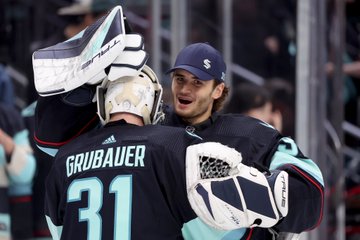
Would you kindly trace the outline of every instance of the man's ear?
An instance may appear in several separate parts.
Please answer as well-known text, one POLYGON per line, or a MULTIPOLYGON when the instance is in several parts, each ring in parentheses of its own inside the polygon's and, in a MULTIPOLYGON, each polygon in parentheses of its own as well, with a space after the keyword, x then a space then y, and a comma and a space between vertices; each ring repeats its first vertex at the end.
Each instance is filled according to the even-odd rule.
POLYGON ((212 95, 215 100, 221 97, 224 89, 225 88, 225 84, 223 83, 221 83, 217 85, 214 89, 212 95))

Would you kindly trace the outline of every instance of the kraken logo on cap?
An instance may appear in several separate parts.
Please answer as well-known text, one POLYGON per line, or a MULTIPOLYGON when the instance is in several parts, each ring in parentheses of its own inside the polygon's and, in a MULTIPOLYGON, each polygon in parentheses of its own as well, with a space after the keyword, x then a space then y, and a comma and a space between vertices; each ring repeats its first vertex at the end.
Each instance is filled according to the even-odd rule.
POLYGON ((211 61, 208 59, 206 59, 203 61, 204 65, 203 66, 207 69, 211 68, 211 64, 210 66, 211 61))

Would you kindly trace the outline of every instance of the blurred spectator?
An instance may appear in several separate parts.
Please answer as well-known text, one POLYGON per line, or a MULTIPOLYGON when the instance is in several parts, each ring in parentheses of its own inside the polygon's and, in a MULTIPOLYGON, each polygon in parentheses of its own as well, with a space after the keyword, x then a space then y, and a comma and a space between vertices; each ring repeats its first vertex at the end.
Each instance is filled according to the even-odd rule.
MULTIPOLYGON (((122 0, 74 0, 73 4, 60 8, 57 12, 58 15, 64 18, 67 23, 65 27, 61 31, 57 32, 48 38, 38 42, 34 42, 30 50, 31 54, 38 49, 47 47, 66 40, 74 36, 78 33, 83 30, 88 26, 104 15, 112 8, 117 5, 121 5, 122 0)), ((37 94, 31 77, 28 95, 28 102, 31 103, 37 99, 37 94)))
MULTIPOLYGON (((357 91, 356 86, 354 83, 354 79, 356 79, 360 78, 360 59, 358 60, 352 60, 348 54, 345 54, 343 58, 343 62, 342 69, 344 76, 343 100, 345 105, 347 104, 357 96, 357 91)), ((328 76, 328 77, 332 77, 334 73, 335 67, 333 63, 329 61, 326 65, 326 69, 325 70, 328 76)))
MULTIPOLYGON (((346 9, 345 30, 345 51, 342 59, 343 89, 344 120, 356 126, 360 126, 360 116, 359 112, 360 108, 360 43, 360 19, 358 10, 360 6, 360 1, 347 0, 345 5, 346 9)), ((335 55, 330 47, 328 55, 329 59, 325 69, 329 80, 333 79, 335 67, 333 61, 335 55)), ((348 146, 357 148, 360 142, 359 138, 345 132, 344 139, 346 145, 348 146)), ((332 29, 330 24, 329 33, 331 40, 332 29)))
MULTIPOLYGON (((239 113, 247 115, 261 120, 268 123, 273 124, 272 115, 272 107, 271 96, 267 89, 262 86, 251 83, 242 83, 236 86, 232 93, 231 97, 224 109, 224 113, 239 113)), ((277 128, 281 126, 273 126, 277 128)))
POLYGON ((32 209, 31 202, 32 190, 31 188, 36 166, 35 160, 29 143, 28 134, 21 117, 20 113, 13 107, 0 103, 0 236, 3 239, 30 239, 32 236, 32 209))
POLYGON ((5 67, 6 66, 1 63, 0 64, 0 103, 4 103, 10 105, 10 106, 14 106, 15 99, 13 85, 12 81, 10 77, 7 73, 5 67))
MULTIPOLYGON (((295 79, 295 55, 288 50, 295 41, 295 19, 296 1, 289 1, 269 0, 265 1, 257 0, 244 0, 242 1, 234 1, 233 8, 233 25, 233 61, 238 64, 264 78, 281 77, 288 80, 293 84, 295 79)), ((238 80, 244 80, 235 76, 235 85, 238 80)))
POLYGON ((272 108, 272 119, 274 126, 277 126, 277 128, 283 135, 288 137, 295 138, 295 90, 290 82, 281 78, 272 78, 265 81, 264 87, 268 90, 271 96, 272 108))
POLYGON ((254 117, 259 119, 272 125, 285 136, 288 136, 294 138, 294 124, 295 118, 294 114, 295 94, 293 87, 288 81, 278 78, 274 78, 266 81, 263 86, 247 82, 241 83, 236 86, 233 91, 230 99, 224 109, 224 113, 239 113, 254 117))
POLYGON ((42 151, 37 147, 33 138, 34 136, 34 128, 35 120, 34 115, 37 102, 34 102, 22 110, 21 114, 23 118, 26 127, 29 132, 30 138, 30 143, 33 150, 36 162, 37 170, 34 178, 32 187, 33 195, 32 199, 33 217, 33 237, 38 240, 51 240, 51 235, 46 222, 44 210, 45 183, 47 174, 50 170, 52 163, 52 157, 42 151))
POLYGON ((105 14, 113 7, 120 4, 120 0, 74 0, 73 4, 58 9, 57 14, 62 17, 67 23, 65 27, 60 31, 51 36, 47 39, 34 43, 31 50, 34 51, 40 48, 47 47, 66 40, 74 36, 78 33, 83 30, 94 22, 99 18, 105 14))

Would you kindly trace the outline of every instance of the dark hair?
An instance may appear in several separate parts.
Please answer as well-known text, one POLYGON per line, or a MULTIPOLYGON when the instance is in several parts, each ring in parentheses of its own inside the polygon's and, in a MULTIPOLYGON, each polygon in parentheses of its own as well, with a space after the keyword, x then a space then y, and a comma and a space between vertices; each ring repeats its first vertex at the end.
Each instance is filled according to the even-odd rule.
POLYGON ((282 132, 283 135, 288 136, 294 138, 295 134, 295 89, 293 85, 288 81, 284 79, 278 78, 272 78, 266 80, 264 87, 270 92, 272 101, 273 111, 279 111, 282 113, 283 119, 286 119, 286 121, 283 121, 282 132))
POLYGON ((267 89, 262 86, 251 83, 242 83, 236 86, 236 87, 232 93, 230 100, 224 109, 224 113, 245 113, 250 110, 258 108, 264 106, 267 102, 271 102, 271 96, 267 89))

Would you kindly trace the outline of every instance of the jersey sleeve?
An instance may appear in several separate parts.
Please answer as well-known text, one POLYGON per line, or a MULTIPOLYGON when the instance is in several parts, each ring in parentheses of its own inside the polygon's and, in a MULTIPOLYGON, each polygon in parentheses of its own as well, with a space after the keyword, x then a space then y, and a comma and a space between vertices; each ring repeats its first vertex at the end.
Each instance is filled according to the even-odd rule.
POLYGON ((39 97, 35 111, 35 129, 34 138, 36 143, 39 147, 41 149, 50 155, 54 155, 59 148, 69 142, 76 137, 96 127, 99 123, 99 119, 96 113, 96 104, 92 102, 93 92, 82 88, 78 88, 66 94, 47 97, 39 97))
POLYGON ((303 155, 293 140, 284 136, 280 141, 275 152, 272 157, 270 166, 270 170, 278 169, 286 171, 289 176, 289 210, 288 215, 275 227, 282 232, 289 232, 298 233, 310 230, 316 227, 320 224, 323 215, 324 199, 324 183, 322 174, 316 163, 303 155))

